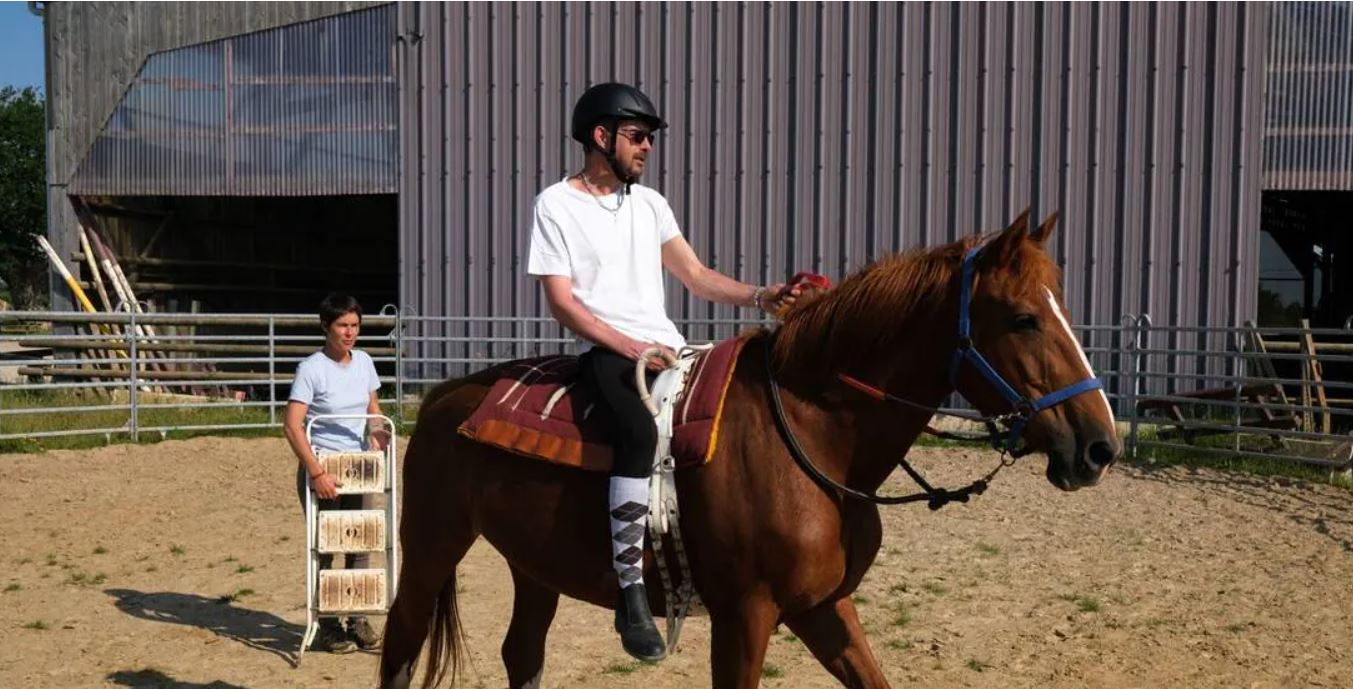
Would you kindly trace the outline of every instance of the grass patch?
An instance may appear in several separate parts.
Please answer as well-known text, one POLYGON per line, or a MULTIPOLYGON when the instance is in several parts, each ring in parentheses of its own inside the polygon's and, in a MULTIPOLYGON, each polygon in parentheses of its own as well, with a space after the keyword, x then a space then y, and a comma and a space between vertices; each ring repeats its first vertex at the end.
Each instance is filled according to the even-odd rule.
POLYGON ((1254 625, 1252 622, 1246 622, 1244 623, 1236 623, 1228 625, 1223 629, 1230 633, 1237 634, 1245 631, 1254 625))
POLYGON ((923 433, 913 442, 913 446, 918 447, 951 448, 990 448, 989 442, 981 440, 967 441, 953 440, 945 438, 938 438, 927 433, 923 433))
POLYGON ((644 663, 637 661, 632 661, 628 662, 611 662, 601 671, 605 674, 626 675, 631 674, 643 667, 644 663))
POLYGON ((33 630, 43 631, 49 629, 49 626, 41 620, 37 620, 23 625, 23 628, 33 630))
MULTIPOLYGON (((1138 432, 1140 442, 1136 464, 1140 466, 1177 466, 1191 468, 1202 468, 1267 477, 1281 477, 1352 488, 1348 478, 1333 474, 1326 468, 1304 464, 1294 460, 1235 455, 1236 434, 1224 434, 1196 437, 1191 445, 1186 445, 1182 439, 1171 436, 1160 438, 1155 428, 1141 428, 1138 432)), ((1285 455, 1324 458, 1329 448, 1323 445, 1311 443, 1275 450, 1267 434, 1240 434, 1240 451, 1263 453, 1278 452, 1285 455)), ((1233 417, 1226 416, 1215 419, 1219 423, 1233 423, 1233 417)))
POLYGON ((12 582, 5 587, 4 592, 7 593, 19 591, 22 589, 22 585, 17 582, 12 582))
POLYGON ((254 567, 242 564, 237 567, 236 572, 238 574, 245 574, 254 571, 254 567))
POLYGON ((148 573, 154 572, 158 570, 158 567, 155 565, 150 565, 146 567, 144 571, 148 573))
POLYGON ((909 639, 891 639, 886 644, 888 648, 900 651, 910 650, 914 645, 913 641, 909 639))
POLYGON ((222 596, 217 599, 217 602, 223 604, 228 604, 237 602, 248 596, 252 595, 256 592, 252 589, 246 588, 241 588, 233 593, 222 596))
POLYGON ((107 580, 107 576, 102 572, 90 575, 82 571, 76 571, 69 575, 66 584, 81 586, 101 585, 107 580))
POLYGON ((852 601, 857 605, 866 605, 870 603, 870 598, 863 594, 856 593, 851 596, 852 601))
MULTIPOLYGON (((130 411, 126 407, 126 391, 110 396, 95 393, 91 390, 0 390, 0 409, 59 409, 63 407, 107 406, 107 409, 64 413, 37 413, 5 416, 0 432, 7 434, 87 430, 92 432, 86 435, 13 439, 0 441, 0 453, 30 453, 56 449, 84 449, 103 446, 111 442, 123 443, 132 442, 129 431, 123 430, 130 425, 130 411), (119 429, 115 432, 107 433, 98 429, 119 429)), ((223 401, 218 405, 189 409, 142 408, 138 413, 138 425, 142 428, 211 425, 225 426, 270 423, 267 408, 239 406, 231 401, 223 401)), ((205 431, 169 431, 162 436, 160 432, 144 431, 139 434, 138 443, 153 443, 165 439, 182 439, 199 436, 265 437, 277 435, 280 425, 275 428, 228 429, 205 431)), ((162 403, 151 399, 147 404, 162 403)))
POLYGON ((998 546, 982 542, 978 542, 975 547, 979 552, 985 555, 992 556, 998 555, 1001 551, 998 546))
POLYGON ((763 678, 774 679, 782 678, 785 674, 783 669, 777 665, 770 663, 764 663, 762 669, 761 674, 763 678))
POLYGON ((46 566, 55 566, 58 564, 55 554, 47 554, 45 561, 46 566))
POLYGON ((284 536, 281 536, 277 539, 279 543, 284 542, 286 542, 290 540, 290 536, 286 535, 282 535, 284 536))
POLYGON ((226 563, 230 563, 237 562, 238 561, 236 557, 232 556, 227 556, 222 562, 226 563))
POLYGON ((1139 547, 1145 544, 1145 539, 1143 535, 1134 529, 1129 528, 1121 531, 1120 534, 1121 542, 1125 545, 1132 547, 1139 547))
POLYGON ((799 641, 798 637, 794 634, 790 633, 789 634, 785 634, 782 638, 787 642, 795 643, 799 641))
POLYGON ((1074 594, 1062 594, 1059 598, 1075 605, 1078 611, 1088 613, 1096 613, 1102 611, 1102 604, 1096 599, 1089 596, 1074 594))
POLYGON ((975 658, 970 658, 965 664, 969 669, 979 673, 991 668, 991 665, 975 658))
POLYGON ((178 556, 182 556, 186 553, 186 549, 180 545, 174 544, 170 546, 169 551, 172 555, 178 556))
POLYGON ((100 555, 105 554, 108 552, 106 548, 101 545, 100 546, 96 546, 92 552, 96 555, 100 555))
POLYGON ((909 609, 903 604, 898 604, 894 611, 894 616, 892 622, 893 626, 898 627, 904 627, 911 623, 912 619, 912 615, 909 609))
POLYGON ((940 596, 946 594, 949 590, 942 585, 932 582, 927 582, 922 585, 922 588, 929 593, 936 596, 940 596))

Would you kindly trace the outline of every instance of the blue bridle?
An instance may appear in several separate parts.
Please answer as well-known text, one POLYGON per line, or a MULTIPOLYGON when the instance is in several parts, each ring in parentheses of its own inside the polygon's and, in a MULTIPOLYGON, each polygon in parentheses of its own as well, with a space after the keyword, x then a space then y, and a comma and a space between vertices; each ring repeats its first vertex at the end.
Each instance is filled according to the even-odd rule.
POLYGON ((1030 398, 1017 392, 975 348, 971 335, 971 317, 970 310, 976 259, 980 254, 982 247, 978 245, 967 252, 962 263, 961 274, 957 348, 951 361, 949 375, 951 385, 957 390, 957 379, 960 368, 964 362, 971 364, 1002 396, 1012 406, 1012 412, 996 418, 1008 425, 1008 430, 1001 432, 988 420, 988 428, 993 446, 996 450, 1014 453, 1025 428, 1035 415, 1083 393, 1104 389, 1100 379, 1090 377, 1035 399, 1030 398))

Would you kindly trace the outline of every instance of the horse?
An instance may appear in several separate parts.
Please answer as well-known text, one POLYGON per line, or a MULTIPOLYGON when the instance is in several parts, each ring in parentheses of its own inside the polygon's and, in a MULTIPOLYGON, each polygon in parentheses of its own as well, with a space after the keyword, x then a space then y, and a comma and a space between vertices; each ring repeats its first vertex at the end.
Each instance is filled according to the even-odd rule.
MULTIPOLYGON (((867 640, 851 597, 881 548, 881 524, 877 505, 837 489, 873 495, 893 471, 944 399, 956 390, 986 415, 1020 412, 1024 447, 1047 455, 1046 479, 1066 492, 1095 485, 1122 452, 1112 411, 1092 371, 1069 325, 1060 294, 1060 271, 1045 250, 1056 216, 1031 229, 1027 211, 1000 233, 878 259, 825 293, 801 300, 781 314, 778 328, 750 332, 728 387, 712 462, 677 471, 682 531, 695 588, 711 622, 711 685, 716 689, 747 689, 758 685, 769 637, 783 623, 845 687, 889 687, 867 640), (908 403, 888 406, 841 383, 844 374, 908 403), (828 483, 812 478, 790 450, 781 424, 828 483), (954 352, 980 352, 1001 383, 954 352), (1064 398, 1035 410, 1026 400, 1064 398)), ((456 429, 483 399, 496 376, 492 369, 440 384, 426 397, 406 454, 401 539, 405 560, 387 622, 379 673, 381 688, 405 689, 430 635, 425 689, 455 679, 464 655, 456 585, 456 565, 481 535, 507 560, 514 587, 513 609, 501 654, 512 689, 541 687, 547 636, 561 594, 613 610, 619 589, 610 562, 606 475, 527 459, 458 435, 456 429)), ((664 596, 648 543, 644 565, 652 610, 661 613, 664 596)))

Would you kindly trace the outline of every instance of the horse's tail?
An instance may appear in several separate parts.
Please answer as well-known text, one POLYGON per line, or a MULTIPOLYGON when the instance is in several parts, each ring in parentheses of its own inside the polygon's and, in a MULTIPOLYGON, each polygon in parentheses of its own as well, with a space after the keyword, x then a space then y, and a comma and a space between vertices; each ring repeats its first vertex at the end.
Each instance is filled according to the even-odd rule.
POLYGON ((454 569, 451 575, 442 586, 436 598, 430 628, 428 666, 422 689, 431 689, 439 685, 448 674, 454 687, 460 665, 465 661, 465 649, 463 645, 463 631, 458 606, 456 575, 454 569))

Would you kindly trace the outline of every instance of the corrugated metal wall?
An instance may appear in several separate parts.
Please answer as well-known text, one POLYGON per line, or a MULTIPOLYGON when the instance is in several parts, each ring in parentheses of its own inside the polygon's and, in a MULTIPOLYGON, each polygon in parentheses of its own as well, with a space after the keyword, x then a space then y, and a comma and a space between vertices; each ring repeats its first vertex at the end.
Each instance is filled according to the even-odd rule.
MULTIPOLYGON (((948 241, 970 232, 998 229, 1027 205, 1039 216, 1057 210, 1063 219, 1053 250, 1065 266, 1068 303, 1077 322, 1110 324, 1126 313, 1150 312, 1157 324, 1235 324, 1254 315, 1260 168, 1259 151, 1267 10, 1264 4, 922 4, 449 3, 401 5, 402 302, 427 315, 523 316, 543 313, 538 290, 523 273, 529 209, 534 193, 580 167, 580 150, 565 134, 572 102, 591 83, 617 79, 640 84, 671 120, 643 181, 666 193, 691 244, 709 264, 751 282, 770 282, 807 268, 839 277, 885 252, 948 241)), ((675 318, 736 316, 733 309, 696 303, 676 288, 669 291, 675 318)))
MULTIPOLYGON (((44 4, 48 109, 48 237, 64 257, 77 250, 74 212, 68 200, 66 185, 148 54, 381 4, 370 2, 162 2, 53 2, 44 4)), ((71 309, 69 294, 58 276, 52 284, 53 307, 71 309)))
POLYGON ((256 196, 396 193, 398 160, 395 49, 395 6, 386 5, 162 52, 149 56, 68 183, 71 195, 149 195, 256 196))
POLYGON ((1276 4, 1271 8, 1264 138, 1264 189, 1283 190, 1353 190, 1353 2, 1294 2, 1276 4))

